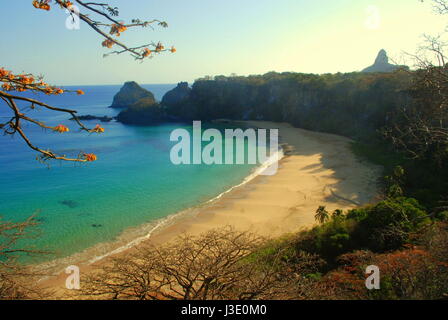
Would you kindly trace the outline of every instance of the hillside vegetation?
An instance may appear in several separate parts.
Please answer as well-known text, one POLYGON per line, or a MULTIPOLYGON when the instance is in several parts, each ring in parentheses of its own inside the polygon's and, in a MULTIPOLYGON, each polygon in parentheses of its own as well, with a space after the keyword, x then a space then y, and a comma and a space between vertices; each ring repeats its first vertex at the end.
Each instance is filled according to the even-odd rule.
POLYGON ((386 124, 388 113, 395 108, 406 103, 408 96, 406 91, 412 78, 409 73, 403 71, 394 73, 365 74, 361 73, 316 75, 312 74, 290 73, 276 73, 272 72, 264 75, 243 77, 231 77, 217 76, 212 79, 208 78, 198 80, 194 83, 187 99, 183 98, 178 101, 173 99, 164 105, 168 115, 176 117, 180 120, 210 120, 223 118, 239 120, 263 120, 288 122, 298 127, 318 131, 330 132, 347 136, 367 138, 374 134, 376 129, 386 124))

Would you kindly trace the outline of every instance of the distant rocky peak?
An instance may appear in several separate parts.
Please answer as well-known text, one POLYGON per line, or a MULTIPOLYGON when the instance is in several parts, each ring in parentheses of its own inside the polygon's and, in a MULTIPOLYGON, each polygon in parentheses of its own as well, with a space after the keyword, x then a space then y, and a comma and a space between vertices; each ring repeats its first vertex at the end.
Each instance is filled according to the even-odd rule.
POLYGON ((398 69, 408 69, 408 67, 406 66, 402 66, 391 64, 389 63, 389 59, 387 53, 384 49, 381 49, 378 54, 373 65, 363 70, 362 72, 367 73, 373 73, 380 72, 378 73, 387 72, 392 72, 398 69))
POLYGON ((387 64, 389 63, 389 59, 387 55, 387 52, 383 49, 382 48, 379 52, 375 61, 375 64, 387 64))

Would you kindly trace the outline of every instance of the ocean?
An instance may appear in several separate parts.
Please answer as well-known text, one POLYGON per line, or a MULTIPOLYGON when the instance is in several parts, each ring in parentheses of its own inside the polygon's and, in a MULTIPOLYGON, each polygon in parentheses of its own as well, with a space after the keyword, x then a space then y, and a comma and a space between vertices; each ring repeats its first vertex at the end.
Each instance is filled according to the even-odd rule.
MULTIPOLYGON (((177 128, 191 129, 191 124, 172 124, 143 127, 124 125, 118 122, 100 123, 105 129, 104 134, 90 134, 78 131, 74 122, 69 120, 70 115, 38 108, 26 110, 26 114, 51 125, 64 124, 71 128, 70 132, 62 134, 42 129, 29 123, 23 126, 34 145, 68 155, 75 155, 80 152, 95 153, 99 159, 92 163, 78 163, 51 161, 46 165, 36 160, 36 152, 28 148, 19 136, 0 136, 0 215, 3 220, 20 221, 34 214, 40 223, 38 237, 24 241, 20 244, 33 245, 35 249, 52 251, 52 255, 42 256, 42 260, 66 257, 102 243, 110 243, 119 238, 125 231, 163 219, 175 213, 204 203, 243 181, 254 169, 255 165, 204 165, 176 166, 170 162, 170 151, 175 142, 170 141, 170 133, 177 128)), ((56 96, 25 94, 54 106, 77 110, 79 115, 115 116, 119 111, 108 107, 112 102, 113 96, 122 86, 81 86, 64 88, 84 90, 85 95, 80 96, 70 93, 56 96)), ((176 86, 172 85, 141 85, 155 94, 159 101, 165 92, 176 86)), ((0 117, 3 121, 9 115, 8 110, 0 104, 0 117)), ((91 128, 99 121, 83 121, 91 128)))

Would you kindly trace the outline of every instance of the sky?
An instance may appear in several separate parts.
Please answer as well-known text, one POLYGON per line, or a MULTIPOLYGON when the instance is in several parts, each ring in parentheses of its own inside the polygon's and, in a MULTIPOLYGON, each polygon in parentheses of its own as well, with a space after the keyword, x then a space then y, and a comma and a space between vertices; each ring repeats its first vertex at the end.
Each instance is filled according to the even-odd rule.
POLYGON ((235 73, 239 75, 262 74, 272 71, 283 72, 328 73, 358 71, 372 64, 379 50, 384 48, 395 61, 402 62, 403 52, 414 52, 421 42, 423 34, 440 34, 448 23, 448 17, 437 15, 427 0, 423 3, 419 0, 203 0, 117 0, 108 2, 120 9, 120 20, 129 21, 133 18, 148 20, 155 18, 167 21, 170 28, 153 30, 149 28, 128 30, 121 35, 120 40, 132 46, 159 40, 168 47, 174 45, 178 50, 175 54, 167 53, 140 63, 127 54, 102 57, 109 50, 101 46, 103 38, 82 22, 79 30, 70 30, 66 28, 67 13, 55 6, 49 12, 35 9, 29 0, 0 0, 0 66, 18 73, 25 72, 44 76, 46 81, 55 85, 119 84, 132 80, 144 84, 190 82, 207 75, 228 75, 235 73))

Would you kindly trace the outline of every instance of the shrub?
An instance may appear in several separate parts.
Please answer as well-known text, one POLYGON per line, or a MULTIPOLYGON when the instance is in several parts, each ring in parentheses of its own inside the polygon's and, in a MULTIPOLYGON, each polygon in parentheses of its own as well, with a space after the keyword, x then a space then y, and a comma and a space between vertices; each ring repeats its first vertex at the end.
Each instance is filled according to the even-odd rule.
POLYGON ((348 214, 348 218, 352 218, 359 222, 357 229, 353 235, 359 246, 368 248, 374 251, 379 251, 396 250, 409 241, 410 237, 410 233, 417 231, 422 226, 426 224, 429 220, 428 216, 424 210, 415 199, 400 197, 398 198, 390 198, 380 202, 376 205, 360 209, 354 210, 348 214))
POLYGON ((448 222, 448 211, 443 211, 438 213, 437 213, 435 217, 437 220, 445 222, 448 222))
POLYGON ((448 288, 448 265, 438 260, 427 251, 422 248, 413 248, 384 254, 375 254, 369 251, 356 251, 352 253, 343 255, 337 259, 341 267, 331 271, 319 280, 318 287, 322 288, 322 295, 314 298, 327 299, 372 299, 389 300, 412 299, 442 299, 448 288), (377 265, 380 271, 380 290, 368 290, 365 285, 366 276, 365 272, 367 265, 377 265))
POLYGON ((448 290, 448 265, 436 260, 428 251, 418 248, 414 248, 409 250, 399 251, 387 254, 378 255, 373 262, 381 269, 381 290, 370 293, 375 299, 441 299, 448 290))
POLYGON ((351 235, 356 226, 356 221, 348 219, 342 216, 337 216, 332 218, 329 222, 323 224, 315 227, 311 231, 301 233, 298 238, 296 245, 297 250, 303 250, 320 255, 331 263, 337 256, 350 250, 354 247, 351 235))

